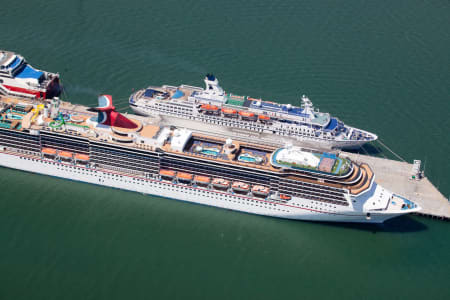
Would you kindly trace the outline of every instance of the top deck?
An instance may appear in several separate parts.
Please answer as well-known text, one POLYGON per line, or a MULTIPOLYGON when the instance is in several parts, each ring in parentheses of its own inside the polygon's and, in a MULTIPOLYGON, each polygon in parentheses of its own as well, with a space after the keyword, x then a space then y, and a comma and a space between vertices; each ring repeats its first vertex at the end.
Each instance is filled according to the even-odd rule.
POLYGON ((16 54, 14 53, 13 52, 0 50, 0 66, 4 66, 12 62, 13 58, 16 57, 16 54))
MULTIPOLYGON (((308 178, 317 183, 342 188, 350 188, 361 180, 364 169, 355 167, 350 160, 309 150, 304 154, 314 158, 321 163, 306 168, 293 161, 274 161, 273 154, 280 150, 275 147, 238 140, 229 140, 169 127, 161 127, 156 124, 150 124, 146 118, 133 115, 126 115, 129 119, 139 125, 137 129, 130 130, 102 125, 95 122, 97 114, 88 111, 86 107, 65 102, 61 102, 58 117, 54 119, 44 115, 44 111, 37 108, 38 101, 1 97, 0 103, 4 105, 3 116, 8 116, 6 129, 19 130, 37 130, 55 132, 84 137, 90 140, 119 145, 123 147, 142 149, 153 151, 160 149, 167 153, 187 157, 194 157, 201 160, 212 161, 219 163, 238 166, 251 170, 259 170, 291 176, 295 180, 304 180, 308 178)), ((361 187, 366 190, 366 179, 361 187)), ((295 151, 303 152, 302 148, 295 151)), ((355 187, 355 191, 360 192, 355 187)))

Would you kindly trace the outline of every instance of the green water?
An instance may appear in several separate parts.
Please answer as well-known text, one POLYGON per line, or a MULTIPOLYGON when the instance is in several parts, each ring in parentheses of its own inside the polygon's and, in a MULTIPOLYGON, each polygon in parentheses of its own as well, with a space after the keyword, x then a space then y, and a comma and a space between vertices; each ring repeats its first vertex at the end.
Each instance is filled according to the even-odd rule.
MULTIPOLYGON (((21 52, 34 66, 60 73, 70 101, 94 106, 98 93, 112 94, 119 109, 127 107, 126 100, 132 90, 152 84, 182 84, 201 85, 204 74, 214 72, 227 92, 298 105, 301 94, 307 94, 322 111, 332 112, 348 124, 377 133, 385 144, 408 161, 419 158, 426 162, 426 174, 445 196, 450 195, 449 157, 450 149, 450 70, 450 4, 447 0, 371 1, 262 1, 174 1, 170 0, 136 1, 36 1, 1 1, 0 48, 21 52)), ((0 168, 0 299, 189 299, 281 299, 341 298, 378 299, 449 299, 450 257, 449 223, 417 217, 402 217, 381 226, 339 225, 289 221, 244 214, 0 168)), ((392 157, 387 151, 376 154, 376 145, 365 149, 377 155, 392 157)))

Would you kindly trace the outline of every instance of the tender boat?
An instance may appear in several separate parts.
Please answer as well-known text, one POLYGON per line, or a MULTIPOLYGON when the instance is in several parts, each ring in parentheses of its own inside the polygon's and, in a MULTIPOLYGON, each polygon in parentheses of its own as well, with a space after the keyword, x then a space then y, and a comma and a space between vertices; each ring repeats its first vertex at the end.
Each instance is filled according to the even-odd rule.
POLYGON ((250 187, 249 184, 242 182, 238 181, 234 181, 232 185, 232 189, 237 192, 248 192, 250 187))
POLYGON ((230 186, 230 182, 227 180, 220 178, 214 178, 212 181, 213 188, 214 187, 218 189, 226 189, 230 186))
POLYGON ((268 187, 266 187, 258 185, 254 185, 252 189, 252 193, 256 196, 266 197, 269 194, 270 190, 268 187))

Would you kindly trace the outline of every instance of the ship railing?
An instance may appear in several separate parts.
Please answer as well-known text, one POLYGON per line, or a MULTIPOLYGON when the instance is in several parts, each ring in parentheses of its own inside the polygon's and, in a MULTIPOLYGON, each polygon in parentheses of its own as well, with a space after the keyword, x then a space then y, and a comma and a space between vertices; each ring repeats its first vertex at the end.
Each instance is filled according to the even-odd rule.
POLYGON ((181 88, 185 88, 192 89, 196 91, 203 91, 203 88, 193 86, 189 85, 186 85, 184 84, 179 87, 181 88))

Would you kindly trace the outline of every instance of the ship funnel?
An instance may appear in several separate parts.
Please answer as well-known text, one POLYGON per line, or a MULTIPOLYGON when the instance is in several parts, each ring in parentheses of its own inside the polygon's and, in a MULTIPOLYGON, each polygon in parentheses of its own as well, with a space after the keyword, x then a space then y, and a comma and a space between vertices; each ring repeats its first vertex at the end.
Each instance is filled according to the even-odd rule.
POLYGON ((301 102, 302 100, 302 103, 303 113, 311 117, 312 118, 314 118, 314 107, 311 101, 306 95, 302 95, 301 102))
POLYGON ((204 80, 206 88, 205 87, 205 91, 211 94, 223 95, 224 91, 220 86, 219 83, 218 79, 212 74, 207 74, 204 80))
POLYGON ((99 106, 95 108, 90 108, 87 110, 91 111, 98 112, 98 117, 97 122, 100 124, 124 128, 134 129, 138 127, 138 125, 118 112, 115 111, 115 107, 113 106, 112 95, 100 95, 98 99, 99 106))

